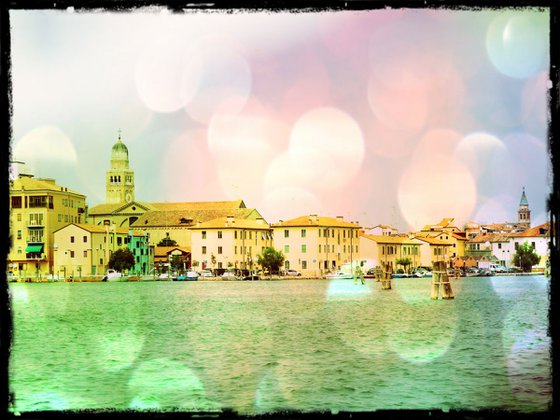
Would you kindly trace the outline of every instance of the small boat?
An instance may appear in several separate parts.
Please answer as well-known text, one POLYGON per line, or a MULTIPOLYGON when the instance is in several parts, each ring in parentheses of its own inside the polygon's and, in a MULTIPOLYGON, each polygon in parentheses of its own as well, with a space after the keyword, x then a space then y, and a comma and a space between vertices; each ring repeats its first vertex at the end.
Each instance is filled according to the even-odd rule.
POLYGON ((195 271, 191 270, 190 270, 185 273, 187 274, 180 274, 173 280, 180 281, 197 281, 199 277, 199 273, 195 271))
POLYGON ((324 276, 328 279, 338 279, 336 280, 343 279, 352 279, 354 278, 352 274, 341 271, 338 271, 334 273, 329 273, 324 276))
POLYGON ((124 282, 128 281, 128 277, 122 273, 117 271, 113 269, 109 269, 106 274, 104 278, 101 280, 104 282, 124 282))

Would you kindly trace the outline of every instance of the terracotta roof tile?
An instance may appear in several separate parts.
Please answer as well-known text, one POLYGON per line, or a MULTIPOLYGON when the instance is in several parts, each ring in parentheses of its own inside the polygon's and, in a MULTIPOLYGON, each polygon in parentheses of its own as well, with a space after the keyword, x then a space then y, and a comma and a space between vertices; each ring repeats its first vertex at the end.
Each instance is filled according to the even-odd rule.
POLYGON ((271 224, 271 227, 275 228, 284 227, 305 227, 309 226, 324 227, 337 227, 356 228, 360 228, 359 225, 336 218, 326 217, 313 215, 309 216, 303 216, 285 221, 282 221, 278 223, 271 224))

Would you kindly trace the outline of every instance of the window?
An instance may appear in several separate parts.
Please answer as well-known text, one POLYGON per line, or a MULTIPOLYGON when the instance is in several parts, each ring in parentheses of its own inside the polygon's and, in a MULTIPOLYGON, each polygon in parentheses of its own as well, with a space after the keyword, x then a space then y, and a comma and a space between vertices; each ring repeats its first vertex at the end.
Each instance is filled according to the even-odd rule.
POLYGON ((83 253, 83 257, 86 258, 87 258, 87 250, 84 250, 83 253))
POLYGON ((222 254, 222 248, 220 245, 218 248, 218 254, 222 254))
POLYGON ((222 269, 223 267, 222 262, 218 262, 218 269, 222 269))
POLYGON ((502 249, 502 244, 500 243, 498 243, 498 249, 502 249))
POLYGON ((17 232, 17 239, 21 239, 22 237, 22 232, 23 231, 19 230, 17 232))
POLYGON ((207 248, 206 246, 202 246, 202 254, 206 254, 207 252, 207 248))
MULTIPOLYGON (((319 253, 321 253, 321 246, 319 243, 319 253)), ((319 232, 320 232, 320 231, 319 230, 319 232)))
POLYGON ((100 258, 100 263, 98 264, 103 265, 103 258, 100 258))
POLYGON ((74 243, 74 236, 70 236, 70 242, 73 243, 74 243))
POLYGON ((289 230, 284 230, 284 237, 287 238, 289 237, 289 230))
POLYGON ((222 237, 222 231, 218 231, 217 233, 218 239, 221 239, 222 237))
POLYGON ((307 269, 307 262, 306 260, 302 260, 302 269, 305 269, 303 270, 307 269))
POLYGON ((306 237, 306 229, 302 229, 301 232, 301 237, 304 238, 306 237))
POLYGON ((202 239, 206 239, 206 231, 202 231, 201 234, 202 232, 202 239))
POLYGON ((121 237, 117 237, 117 246, 121 246, 122 242, 122 238, 121 237))
POLYGON ((65 215, 65 223, 68 223, 68 215, 65 215))
POLYGON ((252 239, 252 231, 249 231, 249 239, 252 239))
POLYGON ((11 198, 11 207, 14 208, 22 208, 22 198, 19 196, 14 196, 12 197, 11 198))
POLYGON ((289 245, 285 245, 284 248, 284 253, 289 253, 289 245))
POLYGON ((331 229, 331 237, 334 238, 335 237, 334 230, 335 229, 331 229))
POLYGON ((535 242, 531 242, 531 246, 534 250, 535 248, 535 242))
POLYGON ((346 253, 346 245, 344 245, 343 248, 343 252, 346 253))
POLYGON ((83 237, 83 242, 86 243, 87 243, 87 237, 85 234, 83 237))
POLYGON ((318 236, 320 239, 321 235, 321 229, 318 229, 318 236))
POLYGON ((237 255, 237 246, 235 246, 234 249, 234 254, 237 255))
POLYGON ((72 249, 70 252, 70 258, 74 258, 74 252, 72 249))
POLYGON ((238 237, 238 232, 236 231, 234 231, 234 239, 237 239, 238 237))
POLYGON ((17 216, 17 221, 21 221, 22 220, 22 216, 21 213, 18 213, 17 216))
POLYGON ((301 251, 302 253, 306 253, 306 244, 302 244, 301 247, 301 251))
POLYGON ((47 196, 30 196, 29 199, 29 206, 30 208, 34 208, 47 207, 47 196))

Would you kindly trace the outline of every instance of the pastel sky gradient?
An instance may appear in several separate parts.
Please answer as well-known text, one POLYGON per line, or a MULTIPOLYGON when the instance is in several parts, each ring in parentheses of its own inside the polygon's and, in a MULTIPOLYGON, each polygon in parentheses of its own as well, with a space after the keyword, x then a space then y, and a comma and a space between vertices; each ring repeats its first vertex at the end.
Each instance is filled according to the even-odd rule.
POLYGON ((526 188, 534 225, 547 221, 546 202, 551 189, 547 134, 549 75, 549 13, 533 9, 497 10, 392 9, 295 13, 249 12, 172 13, 155 8, 121 12, 87 12, 11 10, 13 120, 12 159, 23 160, 37 177, 54 177, 58 183, 87 195, 88 206, 105 202, 105 172, 109 166, 110 152, 120 128, 135 176, 137 201, 194 201, 243 199, 248 207, 256 207, 270 223, 307 214, 344 217, 367 226, 390 223, 404 232, 437 222, 444 217, 455 217, 458 224, 473 220, 485 223, 515 221, 522 187, 526 188))

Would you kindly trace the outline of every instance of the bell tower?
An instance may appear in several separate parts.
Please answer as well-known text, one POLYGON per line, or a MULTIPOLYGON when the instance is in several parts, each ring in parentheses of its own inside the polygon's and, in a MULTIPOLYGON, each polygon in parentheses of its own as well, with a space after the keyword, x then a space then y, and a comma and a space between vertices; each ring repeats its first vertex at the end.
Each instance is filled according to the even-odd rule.
POLYGON ((530 228, 531 223, 530 216, 530 211, 528 202, 525 191, 525 187, 523 187, 522 195, 521 198, 518 211, 518 224, 526 228, 530 228))
POLYGON ((111 204, 124 204, 134 200, 134 173, 129 167, 128 150, 126 146, 121 140, 121 132, 119 129, 117 142, 113 145, 111 155, 110 168, 106 173, 106 203, 111 204))

